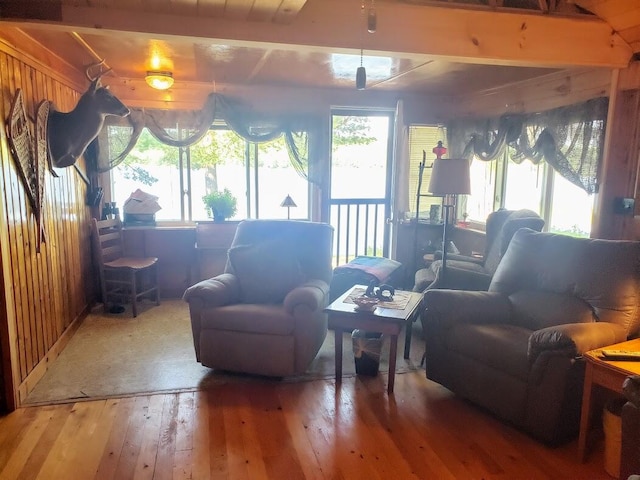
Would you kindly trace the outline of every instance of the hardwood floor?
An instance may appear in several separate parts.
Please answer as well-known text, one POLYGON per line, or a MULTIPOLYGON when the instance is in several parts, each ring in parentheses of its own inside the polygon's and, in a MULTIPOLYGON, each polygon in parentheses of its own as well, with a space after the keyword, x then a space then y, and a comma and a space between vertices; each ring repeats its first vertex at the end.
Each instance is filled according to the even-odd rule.
POLYGON ((551 450, 460 400, 445 389, 427 380, 422 371, 396 375, 395 394, 389 398, 386 393, 386 375, 370 378, 345 378, 337 391, 333 381, 238 383, 217 386, 209 391, 172 393, 37 407, 26 407, 0 419, 0 479, 232 479, 611 479, 604 471, 601 451, 592 452, 586 464, 577 463, 577 442, 551 450))

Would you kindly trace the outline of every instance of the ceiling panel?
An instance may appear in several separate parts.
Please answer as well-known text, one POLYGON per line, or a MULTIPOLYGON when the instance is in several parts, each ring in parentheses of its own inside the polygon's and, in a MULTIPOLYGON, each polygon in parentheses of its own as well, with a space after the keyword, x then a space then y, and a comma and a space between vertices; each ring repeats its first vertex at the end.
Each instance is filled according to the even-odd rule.
MULTIPOLYGON (((178 86, 194 82, 207 84, 354 89, 355 73, 362 60, 355 49, 321 47, 248 41, 227 42, 198 37, 159 35, 123 31, 115 33, 98 29, 85 29, 81 34, 73 33, 71 28, 48 28, 32 23, 21 29, 77 70, 101 58, 112 71, 108 77, 126 81, 141 81, 149 69, 171 70, 178 86), (153 58, 160 58, 160 65, 153 67, 153 58)), ((367 72, 367 89, 385 92, 405 92, 449 96, 473 94, 528 80, 559 71, 552 68, 538 68, 449 61, 445 57, 414 53, 392 53, 374 54, 365 49, 362 62, 367 72)), ((60 3, 75 8, 86 7, 175 14, 175 22, 185 22, 190 17, 210 17, 213 26, 217 18, 233 19, 231 25, 256 25, 260 23, 290 23, 296 16, 321 0, 44 0, 53 5, 60 3)), ((624 0, 575 0, 576 4, 610 21, 613 28, 621 27, 620 34, 640 50, 640 2, 624 0)), ((538 9, 546 2, 517 0, 496 2, 503 6, 538 9)), ((432 0, 376 0, 388 5, 392 3, 433 4, 440 3, 432 0)), ((468 0, 462 4, 495 5, 495 0, 468 0)), ((565 7, 568 3, 559 0, 553 3, 565 7)), ((462 2, 441 2, 454 7, 462 2)), ((355 0, 343 0, 356 3, 356 10, 360 4, 355 0)), ((372 0, 365 0, 365 6, 372 0)))

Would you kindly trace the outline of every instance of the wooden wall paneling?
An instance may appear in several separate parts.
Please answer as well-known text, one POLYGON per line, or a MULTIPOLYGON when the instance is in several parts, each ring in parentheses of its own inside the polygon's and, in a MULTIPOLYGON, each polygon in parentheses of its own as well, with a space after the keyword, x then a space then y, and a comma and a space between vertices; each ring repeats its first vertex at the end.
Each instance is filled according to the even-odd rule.
MULTIPOLYGON (((20 366, 24 363, 20 357, 21 352, 17 347, 19 335, 17 331, 17 324, 15 316, 15 303, 13 295, 13 279, 11 275, 3 273, 10 270, 12 266, 9 228, 0 229, 0 250, 1 254, 0 269, 0 278, 2 282, 2 292, 0 292, 0 323, 0 339, 2 352, 0 374, 3 378, 5 399, 3 403, 10 411, 16 407, 16 401, 14 393, 14 385, 20 377, 20 366)), ((8 164, 10 160, 9 146, 5 135, 0 135, 0 180, 4 186, 8 185, 7 174, 9 170, 8 164)), ((0 100, 0 119, 6 118, 9 110, 10 101, 9 96, 5 93, 8 89, 7 81, 4 75, 0 74, 0 90, 3 94, 0 100)), ((0 225, 9 225, 8 210, 6 206, 8 202, 8 188, 4 187, 0 198, 0 217, 2 221, 0 225)), ((8 70, 7 56, 0 50, 0 72, 4 72, 8 70)))
POLYGON ((632 239, 634 234, 633 216, 613 213, 613 202, 616 197, 633 197, 636 179, 638 147, 638 127, 637 114, 640 103, 640 90, 630 90, 620 91, 616 89, 612 94, 607 127, 607 136, 602 167, 602 175, 596 210, 594 214, 595 221, 592 230, 592 235, 597 238, 616 239, 632 239))
MULTIPOLYGON (((39 305, 36 286, 38 273, 34 263, 36 239, 35 236, 35 221, 33 209, 23 187, 21 192, 24 197, 23 206, 23 229, 26 240, 24 258, 27 282, 26 287, 26 295, 29 306, 29 326, 31 330, 33 363, 32 368, 44 354, 44 348, 43 335, 41 334, 42 322, 38 322, 39 314, 39 305)), ((30 119, 35 120, 35 107, 33 81, 34 69, 25 63, 21 63, 21 68, 25 90, 27 115, 30 119)))
MULTIPOLYGON (((7 164, 9 171, 9 185, 8 199, 8 219, 9 237, 11 249, 11 267, 13 274, 13 283, 14 303, 16 307, 16 317, 18 338, 16 347, 20 352, 21 359, 20 372, 22 379, 27 373, 27 367, 30 360, 30 344, 29 331, 25 330, 24 320, 27 316, 23 310, 25 305, 23 298, 22 280, 25 275, 23 265, 19 260, 20 256, 18 250, 23 241, 20 226, 16 220, 21 217, 19 210, 19 182, 12 157, 7 164)), ((8 93, 13 94, 17 91, 14 70, 14 59, 10 57, 7 60, 7 67, 5 71, 7 76, 8 93)), ((5 111, 9 113, 9 107, 5 111)))
MULTIPOLYGON (((49 286, 50 295, 48 301, 51 308, 51 318, 56 320, 50 322, 50 326, 53 342, 58 337, 61 331, 58 327, 58 323, 62 317, 61 296, 55 287, 55 282, 59 275, 59 263, 56 258, 57 228, 57 213, 59 209, 55 208, 55 196, 54 192, 56 187, 55 183, 57 179, 48 173, 45 176, 45 203, 44 210, 45 214, 44 221, 46 238, 46 242, 43 246, 43 251, 47 260, 48 270, 48 275, 47 282, 49 286)), ((54 87, 49 79, 48 84, 47 98, 53 98, 54 87)))
MULTIPOLYGON (((41 208, 42 222, 44 226, 45 241, 41 245, 41 252, 38 256, 38 266, 40 274, 40 287, 39 291, 42 302, 42 311, 45 318, 55 318, 51 302, 54 297, 50 289, 51 285, 50 266, 49 257, 46 242, 48 234, 46 226, 47 222, 47 206, 46 191, 48 186, 47 178, 50 174, 46 168, 44 181, 45 183, 45 192, 41 208)), ((47 93, 47 83, 44 73, 36 71, 36 97, 39 101, 50 98, 47 93)), ((45 351, 47 351, 53 346, 56 338, 52 322, 45 322, 45 351)))
MULTIPOLYGON (((85 293, 81 276, 81 269, 75 268, 73 271, 74 284, 72 299, 73 315, 68 318, 69 324, 81 312, 84 305, 86 305, 85 300, 85 293)), ((84 216, 80 215, 75 223, 70 223, 70 234, 72 241, 69 245, 72 245, 71 251, 73 260, 77 266, 82 265, 80 250, 77 246, 82 245, 80 234, 81 227, 86 224, 84 220, 84 216)), ((70 180, 75 188, 73 191, 73 200, 75 205, 79 207, 84 206, 85 190, 85 185, 74 168, 69 166, 70 180)), ((83 167, 83 161, 81 158, 78 163, 80 169, 83 167)))
MULTIPOLYGON (((44 248, 44 244, 41 244, 41 253, 36 254, 36 264, 38 271, 38 283, 39 287, 37 292, 40 305, 40 315, 45 318, 53 318, 50 316, 48 300, 49 299, 48 284, 46 280, 46 263, 42 251, 44 248)), ((34 77, 34 86, 35 98, 40 99, 44 98, 43 75, 36 70, 34 77)), ((43 322, 43 334, 42 338, 45 352, 51 347, 52 343, 51 327, 49 322, 43 322)), ((39 233, 36 226, 34 238, 37 243, 39 233)), ((44 205, 41 205, 41 212, 42 218, 44 221, 44 205)), ((40 103, 38 100, 36 106, 40 103)), ((35 117, 35 109, 34 111, 34 119, 35 117)))
MULTIPOLYGON (((20 298, 20 291, 19 287, 20 277, 19 266, 15 264, 16 234, 15 224, 13 217, 15 199, 14 195, 16 178, 11 164, 12 160, 7 146, 4 150, 3 164, 4 196, 6 211, 5 217, 7 229, 8 258, 3 263, 3 271, 11 271, 10 280, 5 284, 11 284, 10 295, 14 312, 13 320, 14 326, 14 337, 9 339, 13 350, 12 360, 19 362, 13 365, 16 374, 15 379, 22 378, 26 373, 26 349, 24 343, 24 334, 20 317, 22 305, 20 298)), ((10 109, 11 93, 15 91, 13 82, 8 74, 12 66, 12 59, 3 54, 1 58, 0 71, 6 73, 1 76, 3 84, 3 112, 2 119, 6 118, 10 109)))
MULTIPOLYGON (((22 274, 20 284, 23 309, 23 315, 22 319, 24 333, 29 332, 24 336, 28 339, 27 346, 27 363, 26 368, 28 372, 34 367, 37 362, 37 341, 36 332, 34 331, 33 304, 29 285, 31 281, 31 274, 30 265, 28 259, 30 245, 28 215, 30 215, 30 208, 28 204, 27 196, 21 182, 16 182, 16 194, 18 199, 19 213, 16 217, 20 241, 16 242, 17 253, 16 260, 20 265, 22 274)), ((22 86, 25 99, 25 107, 28 116, 32 116, 30 113, 30 93, 24 70, 24 65, 20 62, 15 62, 14 69, 16 73, 16 84, 22 86)))
POLYGON ((450 102, 450 117, 498 116, 504 114, 527 113, 544 111, 562 106, 580 103, 597 97, 608 96, 611 85, 611 70, 603 68, 570 70, 550 74, 546 76, 508 86, 491 89, 458 98, 454 102, 450 102))
MULTIPOLYGON (((31 343, 31 354, 32 358, 29 370, 33 369, 37 363, 41 353, 39 346, 39 327, 36 317, 36 303, 34 295, 34 277, 36 273, 33 268, 32 263, 34 239, 32 230, 33 228, 33 211, 24 188, 20 188, 22 213, 21 219, 21 223, 23 234, 23 251, 21 261, 24 262, 25 274, 25 285, 24 298, 26 298, 28 309, 28 315, 31 343)), ((32 119, 34 118, 33 97, 33 91, 31 87, 30 68, 22 62, 21 65, 22 83, 25 89, 27 115, 32 119)))
MULTIPOLYGON (((26 283, 25 286, 24 296, 27 300, 28 310, 28 315, 32 353, 32 365, 29 366, 31 370, 36 363, 41 354, 39 333, 38 330, 39 326, 36 319, 36 299, 34 295, 34 277, 37 273, 34 269, 32 264, 34 239, 32 230, 33 226, 33 210, 24 188, 20 188, 22 213, 22 227, 24 239, 23 245, 24 249, 21 261, 24 262, 26 283)), ((21 63, 22 82, 26 99, 25 106, 29 118, 34 120, 33 93, 31 82, 31 69, 23 63, 21 63)))
MULTIPOLYGON (((7 319, 7 326, 2 329, 3 345, 8 345, 8 352, 2 351, 2 358, 9 363, 12 401, 17 405, 24 398, 46 370, 48 363, 59 354, 88 308, 92 288, 86 288, 91 271, 88 222, 88 209, 85 205, 86 187, 73 168, 60 169, 56 178, 47 171, 43 215, 46 237, 39 253, 35 251, 38 233, 32 209, 4 137, 0 136, 3 140, 1 150, 2 219, 0 239, 4 239, 2 247, 2 270, 5 285, 11 285, 3 292, 8 299, 2 313, 7 319)), ((0 42, 0 85, 2 94, 0 125, 3 129, 15 91, 20 88, 23 92, 27 114, 34 119, 37 105, 44 99, 50 99, 60 111, 70 111, 75 105, 80 93, 35 60, 19 53, 0 42)), ((7 365, 3 365, 3 372, 7 370, 7 365)))
MULTIPOLYGON (((46 213, 45 220, 45 226, 47 237, 47 242, 45 248, 50 266, 50 290, 52 294, 50 300, 53 309, 52 313, 55 320, 51 322, 51 326, 54 338, 58 338, 62 331, 63 307, 63 298, 57 286, 57 279, 60 278, 60 265, 58 253, 58 231, 60 216, 60 210, 57 206, 59 203, 56 198, 59 187, 58 178, 47 172, 46 178, 45 197, 45 209, 46 213)), ((60 98, 59 88, 61 84, 48 77, 47 86, 47 94, 46 98, 50 100, 60 98)))

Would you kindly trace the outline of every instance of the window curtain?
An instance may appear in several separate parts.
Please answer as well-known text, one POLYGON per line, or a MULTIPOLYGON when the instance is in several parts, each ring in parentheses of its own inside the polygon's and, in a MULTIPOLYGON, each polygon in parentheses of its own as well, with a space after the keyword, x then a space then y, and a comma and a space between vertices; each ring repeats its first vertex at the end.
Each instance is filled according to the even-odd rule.
POLYGON ((506 115, 496 119, 468 119, 452 121, 448 126, 448 140, 452 157, 459 156, 470 159, 474 157, 484 161, 489 161, 506 154, 510 160, 519 163, 528 160, 536 164, 544 160, 561 175, 590 194, 597 193, 599 166, 602 154, 608 104, 608 98, 602 97, 577 105, 569 106, 535 114, 506 115))
POLYGON ((119 165, 134 148, 144 127, 159 141, 174 147, 187 147, 193 145, 202 139, 216 119, 223 119, 230 129, 249 142, 260 143, 268 142, 284 135, 291 164, 300 176, 317 185, 321 184, 320 179, 316 178, 318 169, 310 167, 309 136, 318 130, 317 122, 310 118, 280 117, 269 117, 256 114, 240 102, 222 95, 210 94, 201 110, 190 111, 180 110, 131 109, 130 115, 124 118, 109 116, 91 151, 96 158, 90 160, 98 173, 104 173, 119 165))
POLYGON ((404 105, 402 100, 398 100, 396 106, 394 126, 394 165, 395 169, 394 182, 394 196, 395 200, 394 217, 400 212, 407 212, 410 210, 409 201, 409 187, 410 181, 409 166, 409 140, 408 129, 405 124, 404 115, 404 105))

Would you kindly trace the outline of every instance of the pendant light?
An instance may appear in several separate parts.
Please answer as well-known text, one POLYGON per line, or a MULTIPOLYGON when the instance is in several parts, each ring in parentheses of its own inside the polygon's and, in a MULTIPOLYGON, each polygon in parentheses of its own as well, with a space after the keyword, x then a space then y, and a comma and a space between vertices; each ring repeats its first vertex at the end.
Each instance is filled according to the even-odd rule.
POLYGON ((375 6, 375 0, 371 0, 370 6, 368 11, 367 20, 367 28, 369 33, 375 33, 377 29, 377 16, 375 6))
POLYGON ((356 77, 356 86, 357 90, 364 90, 366 87, 366 71, 364 66, 363 65, 363 51, 361 48, 361 65, 357 68, 356 77))

